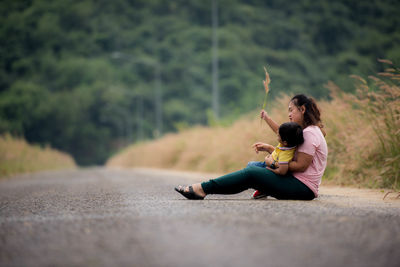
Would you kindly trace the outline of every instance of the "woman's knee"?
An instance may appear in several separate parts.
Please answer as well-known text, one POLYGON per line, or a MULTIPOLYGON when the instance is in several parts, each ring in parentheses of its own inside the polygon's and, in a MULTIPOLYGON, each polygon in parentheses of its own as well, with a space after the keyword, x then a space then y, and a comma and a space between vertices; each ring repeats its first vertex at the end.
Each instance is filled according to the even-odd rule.
POLYGON ((252 166, 247 166, 247 167, 243 169, 244 177, 245 175, 246 180, 251 181, 255 181, 257 177, 259 177, 264 170, 264 169, 261 168, 256 166, 250 165, 252 166))
POLYGON ((250 166, 248 165, 247 167, 243 169, 246 173, 256 175, 263 175, 267 174, 268 170, 265 168, 261 168, 255 165, 250 165, 250 166))
POLYGON ((253 165, 249 165, 249 163, 246 168, 243 169, 243 170, 246 174, 254 172, 254 171, 257 167, 253 165))

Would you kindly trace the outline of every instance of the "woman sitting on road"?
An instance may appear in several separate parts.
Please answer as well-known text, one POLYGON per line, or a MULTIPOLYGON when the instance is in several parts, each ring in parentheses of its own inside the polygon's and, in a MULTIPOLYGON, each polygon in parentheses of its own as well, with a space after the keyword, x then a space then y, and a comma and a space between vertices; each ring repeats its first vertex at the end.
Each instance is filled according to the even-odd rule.
MULTIPOLYGON (((279 143, 278 146, 274 147, 272 145, 261 143, 255 143, 253 146, 257 154, 259 151, 259 147, 271 154, 266 156, 264 162, 249 162, 247 166, 257 166, 268 169, 274 172, 275 174, 284 175, 289 171, 289 164, 292 160, 295 154, 297 147, 304 142, 303 134, 303 130, 301 126, 294 122, 286 122, 281 125, 278 130, 278 139, 279 143)), ((256 199, 265 197, 268 195, 256 190, 253 195, 253 198, 256 199)), ((263 116, 262 112, 260 116, 263 116)))
MULTIPOLYGON (((202 199, 209 194, 236 194, 248 189, 252 188, 278 199, 311 200, 318 196, 318 190, 327 162, 328 148, 325 140, 320 117, 320 112, 314 100, 304 95, 295 95, 289 103, 289 120, 302 126, 303 130, 304 143, 300 145, 293 160, 289 164, 289 172, 285 175, 279 175, 268 169, 255 166, 249 166, 239 171, 234 172, 206 182, 194 184, 190 186, 180 186, 174 189, 189 199, 202 199)), ((263 110, 260 115, 267 123, 275 133, 278 133, 279 125, 269 117, 267 113, 263 110)), ((257 151, 267 151, 269 145, 262 143, 256 143, 255 147, 257 151)))

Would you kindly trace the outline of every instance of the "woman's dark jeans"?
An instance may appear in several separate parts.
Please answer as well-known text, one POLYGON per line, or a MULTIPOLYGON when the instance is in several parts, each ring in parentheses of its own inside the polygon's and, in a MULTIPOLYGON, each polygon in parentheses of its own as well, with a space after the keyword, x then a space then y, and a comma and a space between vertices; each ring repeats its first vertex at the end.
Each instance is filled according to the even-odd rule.
POLYGON ((291 174, 282 175, 278 175, 269 170, 268 169, 256 166, 249 166, 243 169, 202 183, 201 186, 206 194, 235 194, 251 188, 258 190, 268 195, 278 199, 307 200, 311 200, 315 198, 314 192, 291 174))

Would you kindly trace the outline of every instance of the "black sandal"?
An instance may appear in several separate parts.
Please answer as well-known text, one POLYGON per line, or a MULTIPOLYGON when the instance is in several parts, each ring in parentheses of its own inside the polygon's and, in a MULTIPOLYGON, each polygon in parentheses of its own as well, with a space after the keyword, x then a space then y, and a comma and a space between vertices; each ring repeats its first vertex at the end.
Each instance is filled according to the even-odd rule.
POLYGON ((189 192, 187 192, 185 191, 185 187, 181 187, 179 188, 175 187, 175 191, 179 192, 181 194, 188 199, 195 200, 203 200, 204 198, 204 197, 197 195, 194 191, 192 186, 189 186, 189 192))

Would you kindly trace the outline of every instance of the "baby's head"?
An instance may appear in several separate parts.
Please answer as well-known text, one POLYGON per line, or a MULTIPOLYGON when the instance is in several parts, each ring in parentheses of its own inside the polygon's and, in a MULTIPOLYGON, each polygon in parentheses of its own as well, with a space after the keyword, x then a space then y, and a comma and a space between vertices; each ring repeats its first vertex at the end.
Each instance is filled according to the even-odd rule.
POLYGON ((288 147, 292 147, 300 145, 304 142, 303 135, 303 131, 302 127, 298 124, 294 122, 287 122, 280 125, 279 130, 280 142, 284 145, 288 147))

